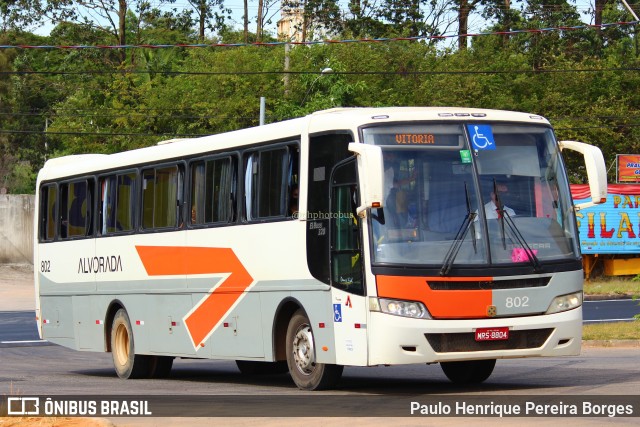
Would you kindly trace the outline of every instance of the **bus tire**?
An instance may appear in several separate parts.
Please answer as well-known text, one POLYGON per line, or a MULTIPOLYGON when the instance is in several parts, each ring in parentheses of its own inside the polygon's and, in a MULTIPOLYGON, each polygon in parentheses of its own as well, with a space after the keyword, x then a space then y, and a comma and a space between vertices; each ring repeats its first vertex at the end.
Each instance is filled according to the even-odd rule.
POLYGON ((236 364, 241 373, 245 375, 259 375, 282 374, 288 372, 288 366, 286 361, 267 362, 259 361, 254 361, 236 360, 236 364))
POLYGON ((287 363, 290 374, 294 382, 300 389, 307 390, 320 390, 332 388, 340 378, 343 370, 343 366, 328 364, 316 363, 316 359, 315 344, 311 325, 306 315, 303 310, 298 310, 294 314, 290 321, 287 329, 286 342, 287 363))
POLYGON ((161 379, 168 378, 170 375, 174 359, 174 357, 166 356, 148 356, 151 358, 150 377, 151 378, 161 379))
POLYGON ((456 362, 441 362, 441 367, 445 374, 451 382, 458 384, 478 384, 484 382, 492 373, 496 363, 496 359, 488 359, 486 360, 460 361, 456 362))
POLYGON ((128 315, 125 309, 119 309, 116 313, 112 322, 111 337, 111 348, 114 365, 118 378, 127 379, 148 378, 151 373, 151 356, 141 355, 136 355, 132 327, 128 315))

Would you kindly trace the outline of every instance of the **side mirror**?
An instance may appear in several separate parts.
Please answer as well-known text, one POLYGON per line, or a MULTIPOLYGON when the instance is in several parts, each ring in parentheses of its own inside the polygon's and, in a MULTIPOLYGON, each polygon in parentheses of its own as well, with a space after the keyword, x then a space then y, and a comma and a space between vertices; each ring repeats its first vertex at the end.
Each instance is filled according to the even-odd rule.
POLYGON ((357 155, 358 174, 360 181, 360 193, 363 204, 357 208, 357 214, 362 217, 363 213, 366 209, 383 207, 383 186, 384 176, 382 151, 379 146, 357 143, 350 143, 347 149, 357 155))
POLYGON ((605 162, 601 151, 598 147, 580 142, 574 141, 559 141, 560 150, 568 149, 579 152, 583 155, 586 167, 591 195, 591 202, 582 203, 575 205, 574 209, 577 211, 594 205, 604 203, 607 197, 607 175, 605 162))

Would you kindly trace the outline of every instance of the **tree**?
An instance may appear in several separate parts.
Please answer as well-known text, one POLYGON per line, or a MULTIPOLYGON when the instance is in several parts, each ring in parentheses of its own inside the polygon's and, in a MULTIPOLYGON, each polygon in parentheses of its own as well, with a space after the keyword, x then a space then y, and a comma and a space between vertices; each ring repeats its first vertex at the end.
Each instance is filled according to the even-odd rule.
POLYGON ((420 10, 420 4, 418 0, 383 0, 378 12, 378 17, 389 23, 396 33, 412 37, 420 35, 420 24, 422 21, 423 15, 420 10))
POLYGON ((503 32, 503 45, 509 41, 510 35, 505 33, 509 32, 513 29, 514 25, 519 26, 523 20, 521 13, 517 10, 513 9, 511 0, 482 0, 481 3, 483 6, 482 16, 487 19, 493 19, 496 23, 492 28, 494 31, 503 32))
POLYGON ((343 29, 341 13, 337 0, 283 0, 282 7, 292 10, 301 10, 302 22, 298 22, 297 29, 301 36, 301 41, 326 38, 334 34, 340 33, 343 29))
POLYGON ((385 34, 387 26, 377 19, 375 6, 368 0, 350 0, 348 6, 351 16, 345 20, 345 29, 355 37, 364 37, 377 38, 381 37, 385 34))
MULTIPOLYGON (((11 118, 10 113, 10 106, 11 100, 9 99, 10 83, 8 76, 4 74, 0 74, 0 129, 9 129, 13 127, 9 122, 11 118)), ((8 175, 9 155, 10 151, 9 146, 9 142, 6 134, 0 133, 0 178, 4 178, 8 175)), ((4 73, 10 70, 10 64, 9 59, 5 53, 0 50, 0 72, 4 73)), ((0 187, 4 186, 2 182, 0 182, 0 187)))
POLYGON ((40 0, 0 0, 0 32, 6 32, 10 30, 23 30, 35 24, 41 20, 44 11, 40 0))
POLYGON ((463 36, 469 33, 468 22, 469 16, 475 9, 481 0, 453 0, 458 6, 458 12, 457 10, 459 26, 458 33, 458 49, 463 50, 467 48, 467 36, 463 36))
POLYGON ((201 42, 205 40, 205 30, 208 28, 213 30, 221 29, 224 24, 225 16, 229 16, 231 14, 231 10, 224 7, 224 0, 188 0, 189 3, 193 8, 197 16, 198 28, 198 38, 201 42))
POLYGON ((279 6, 281 4, 281 0, 259 0, 258 9, 258 13, 256 23, 256 40, 260 42, 264 41, 265 35, 265 26, 272 22, 274 16, 282 10, 279 6))
MULTIPOLYGON (((138 21, 142 21, 141 16, 151 10, 150 3, 145 0, 49 0, 47 10, 54 22, 63 22, 67 20, 86 25, 104 32, 112 37, 116 44, 123 46, 127 45, 127 21, 129 12, 137 16, 138 21)), ((126 50, 120 50, 120 63, 126 62, 126 50)), ((158 0, 158 6, 170 0, 158 0)))
POLYGON ((243 20, 244 38, 244 43, 248 43, 249 27, 248 6, 248 0, 243 0, 244 10, 243 20))

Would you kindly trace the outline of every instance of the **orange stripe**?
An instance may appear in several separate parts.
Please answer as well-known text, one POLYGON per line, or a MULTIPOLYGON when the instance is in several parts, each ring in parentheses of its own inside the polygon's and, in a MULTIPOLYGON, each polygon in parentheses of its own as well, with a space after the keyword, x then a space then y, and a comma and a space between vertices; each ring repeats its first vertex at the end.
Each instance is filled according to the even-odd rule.
POLYGON ((136 246, 136 249, 149 276, 180 275, 211 274, 231 273, 213 292, 203 299, 185 319, 186 327, 195 347, 201 345, 210 332, 220 323, 225 315, 253 282, 252 278, 231 248, 183 247, 159 246, 136 246))
POLYGON ((452 278, 430 277, 400 276, 386 276, 378 275, 376 278, 379 297, 423 302, 433 318, 472 318, 487 317, 487 307, 492 305, 492 290, 432 290, 428 285, 428 281, 492 281, 493 277, 478 277, 452 278))

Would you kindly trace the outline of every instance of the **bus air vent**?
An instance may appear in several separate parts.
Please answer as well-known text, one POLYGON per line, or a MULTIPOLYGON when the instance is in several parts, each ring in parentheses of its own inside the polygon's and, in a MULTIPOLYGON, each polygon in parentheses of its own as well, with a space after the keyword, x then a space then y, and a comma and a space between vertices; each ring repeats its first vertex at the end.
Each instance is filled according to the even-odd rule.
POLYGON ((541 277, 537 278, 533 278, 493 281, 441 281, 430 279, 426 281, 431 290, 485 290, 508 289, 528 288, 537 287, 542 287, 547 286, 550 280, 550 277, 541 277))
POLYGON ((476 341, 474 333, 442 333, 432 334, 428 333, 424 335, 433 349, 437 353, 467 352, 480 351, 505 350, 527 349, 540 348, 547 340, 553 331, 553 327, 544 329, 522 330, 510 331, 508 340, 500 341, 484 341, 480 342, 476 341))

